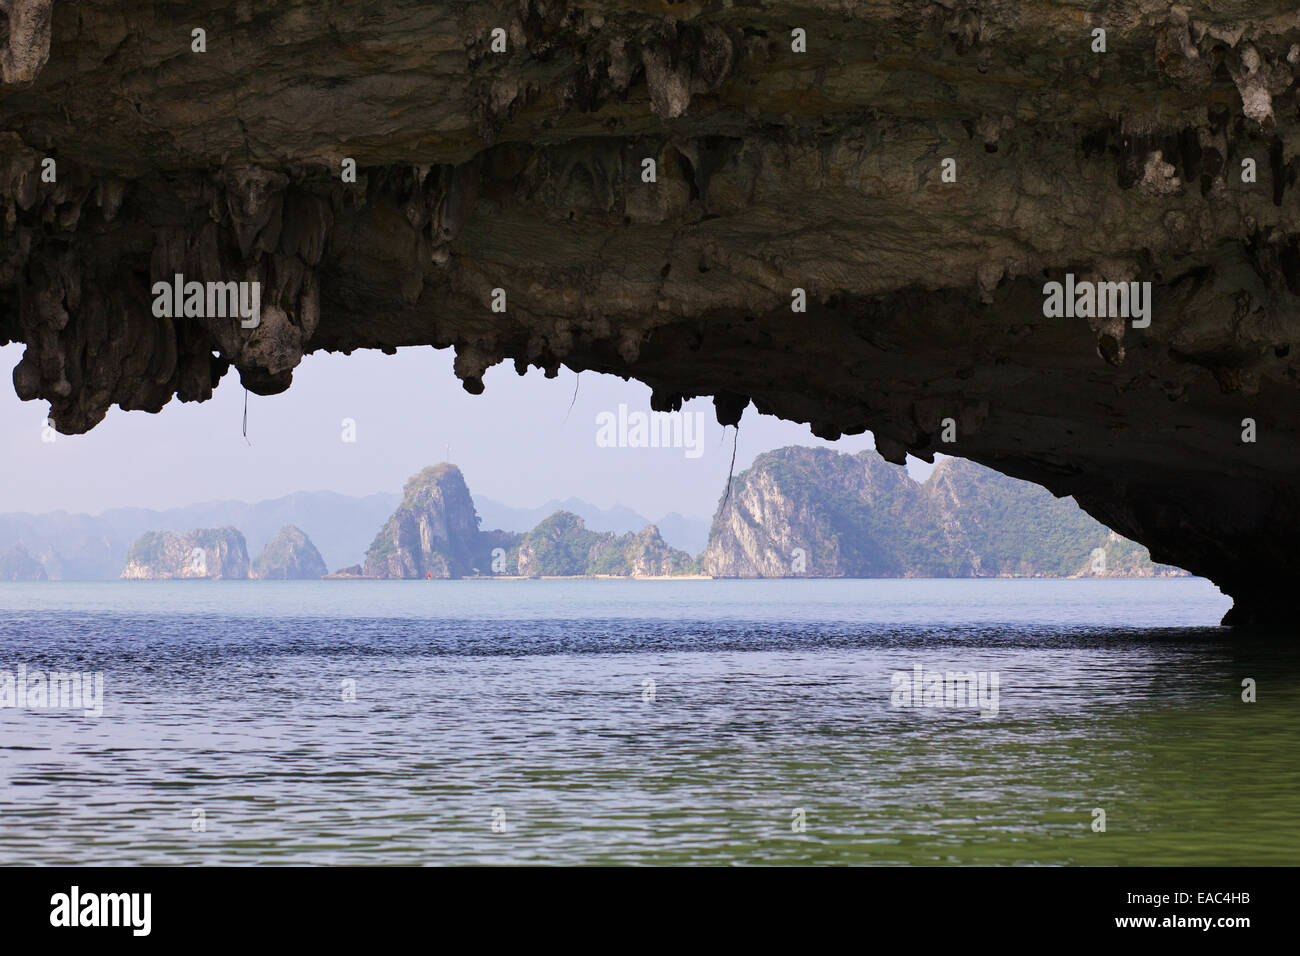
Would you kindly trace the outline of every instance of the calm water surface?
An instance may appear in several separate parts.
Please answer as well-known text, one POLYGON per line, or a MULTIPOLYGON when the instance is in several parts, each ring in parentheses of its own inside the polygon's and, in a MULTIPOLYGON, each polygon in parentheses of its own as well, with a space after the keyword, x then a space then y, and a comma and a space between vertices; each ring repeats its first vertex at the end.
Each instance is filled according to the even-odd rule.
POLYGON ((1214 626, 1230 603, 1203 580, 877 581, 164 582, 0 584, 0 667, 104 672, 104 716, 0 707, 0 863, 437 863, 1294 864, 1300 854, 1300 658, 1295 634, 1244 640, 1214 626), (915 666, 999 674, 999 712, 891 707, 891 675, 915 666), (1258 703, 1241 702, 1242 679, 1257 681, 1258 703), (1106 811, 1106 832, 1092 831, 1095 808, 1106 811))

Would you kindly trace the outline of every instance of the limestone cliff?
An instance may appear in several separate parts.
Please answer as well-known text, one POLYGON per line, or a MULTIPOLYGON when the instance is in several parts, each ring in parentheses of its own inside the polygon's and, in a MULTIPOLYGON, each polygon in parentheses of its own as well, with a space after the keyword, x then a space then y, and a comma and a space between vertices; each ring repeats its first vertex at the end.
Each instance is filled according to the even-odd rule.
POLYGON ((831 450, 794 447, 759 455, 752 467, 737 477, 716 515, 702 563, 707 572, 717 577, 788 577, 1135 576, 1178 575, 1186 572, 1152 563, 1143 548, 1110 532, 1067 500, 1057 500, 1044 490, 959 459, 942 460, 923 485, 869 453, 842 455, 831 450))
POLYGON ((827 449, 787 448, 760 455, 750 468, 736 477, 715 518, 702 562, 707 572, 717 577, 777 577, 797 575, 827 576, 903 577, 909 569, 903 550, 916 542, 911 520, 917 488, 903 469, 892 467, 868 455, 846 456, 827 449))
POLYGON ((462 474, 456 466, 446 463, 424 469, 406 482, 401 503, 377 535, 365 556, 364 576, 382 578, 455 578, 471 573, 475 565, 479 520, 462 474))
POLYGON ((218 529, 197 529, 179 535, 171 531, 149 532, 141 536, 131 547, 120 578, 130 580, 159 579, 249 579, 252 575, 244 537, 238 530, 229 527, 218 529))
POLYGON ((205 400, 230 367, 259 395, 285 390, 305 352, 428 345, 456 348, 455 372, 474 393, 494 363, 617 373, 649 384, 657 410, 712 394, 721 422, 737 422, 749 404, 832 437, 871 430, 885 459, 952 453, 1047 487, 1166 561, 1212 578, 1237 600, 1229 621, 1290 630, 1300 515, 1300 214, 1295 192, 1300 163, 1300 23, 1293 0, 1191 0, 1184 4, 1006 0, 626 4, 605 0, 486 0, 480 3, 182 3, 24 0, 4 5, 0 100, 0 339, 28 345, 12 379, 20 399, 49 401, 52 421, 67 434, 91 429, 112 405, 156 412, 172 399, 205 400), (263 309, 257 328, 224 316, 158 317, 152 291, 179 273, 195 283, 260 282, 263 309), (1150 283, 1149 317, 1044 315, 1045 285, 1073 280, 1150 283))
POLYGON ((597 573, 607 573, 635 577, 652 577, 669 576, 698 573, 698 564, 687 552, 670 547, 663 539, 657 526, 649 525, 640 531, 620 536, 607 552, 614 560, 607 559, 603 553, 594 554, 594 566, 597 573))
POLYGON ((304 579, 318 579, 324 576, 328 569, 320 554, 306 534, 294 525, 286 525, 269 541, 253 564, 253 577, 275 580, 304 579))
POLYGON ((0 581, 44 581, 48 579, 44 566, 21 545, 0 550, 0 581))
POLYGON ((687 553, 670 547, 663 541, 658 529, 651 525, 636 533, 617 535, 611 532, 595 532, 586 528, 582 518, 570 512, 559 511, 542 521, 519 541, 516 551, 510 555, 518 574, 529 576, 573 576, 606 575, 628 577, 652 577, 689 574, 697 570, 696 562, 687 553))

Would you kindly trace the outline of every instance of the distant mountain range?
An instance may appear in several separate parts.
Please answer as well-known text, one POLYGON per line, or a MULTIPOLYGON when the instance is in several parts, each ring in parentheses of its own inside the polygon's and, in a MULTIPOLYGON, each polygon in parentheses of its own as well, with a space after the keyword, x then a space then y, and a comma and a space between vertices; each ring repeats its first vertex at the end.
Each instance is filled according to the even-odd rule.
POLYGON ((308 536, 330 568, 357 561, 401 497, 394 492, 357 497, 322 491, 298 493, 254 503, 231 501, 207 502, 169 510, 118 508, 94 516, 60 511, 36 515, 13 513, 0 515, 0 552, 21 549, 42 564, 49 579, 86 580, 116 579, 122 574, 128 552, 139 537, 149 531, 185 533, 194 529, 237 528, 246 538, 248 550, 257 555, 285 525, 295 525, 308 536))
MULTIPOLYGON (((37 565, 52 580, 115 580, 122 574, 130 548, 146 532, 170 531, 181 534, 197 529, 237 528, 244 536, 249 554, 257 555, 286 524, 298 527, 307 535, 331 570, 361 562, 376 533, 398 505, 402 495, 393 491, 358 497, 325 491, 303 492, 252 503, 236 501, 206 502, 173 509, 116 508, 94 516, 60 511, 38 514, 0 513, 0 580, 35 578, 37 565)), ((623 533, 640 530, 651 523, 627 507, 602 509, 579 499, 554 500, 536 508, 514 508, 486 498, 474 498, 483 527, 526 533, 555 511, 565 510, 580 516, 591 530, 623 533)), ((661 520, 660 531, 676 547, 697 555, 707 543, 708 520, 670 515, 661 520)))
POLYGON ((555 500, 536 508, 512 508, 486 498, 474 499, 459 469, 447 463, 425 469, 407 481, 403 493, 353 497, 327 492, 305 492, 255 503, 215 502, 169 510, 115 509, 95 517, 67 513, 0 515, 0 580, 155 578, 312 578, 338 568, 339 576, 384 578, 457 577, 479 574, 660 576, 704 573, 716 577, 816 577, 1149 576, 1185 573, 1152 563, 1146 549, 1111 532, 1068 500, 962 459, 945 459, 922 484, 870 451, 848 456, 826 448, 789 447, 762 454, 731 484, 704 539, 697 521, 672 515, 655 524, 626 508, 599 509, 579 499, 555 500))

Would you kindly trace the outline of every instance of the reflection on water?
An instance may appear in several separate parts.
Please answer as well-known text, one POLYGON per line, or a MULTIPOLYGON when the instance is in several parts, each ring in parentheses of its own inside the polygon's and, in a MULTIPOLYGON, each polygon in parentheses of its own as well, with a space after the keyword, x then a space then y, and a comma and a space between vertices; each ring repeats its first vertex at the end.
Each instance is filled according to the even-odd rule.
POLYGON ((1205 581, 562 582, 0 585, 0 666, 105 672, 104 717, 0 708, 0 863, 522 863, 968 863, 1225 864, 1293 863, 1300 848, 1300 654, 1290 639, 1243 640, 1212 626, 1227 604, 1205 581), (999 713, 890 707, 891 674, 914 667, 999 673, 999 713), (1241 702, 1242 678, 1257 681, 1258 703, 1241 702), (1106 833, 1092 831, 1096 808, 1106 811, 1106 833), (355 681, 356 701, 343 700, 344 680, 355 681), (806 831, 791 830, 800 808, 806 831))

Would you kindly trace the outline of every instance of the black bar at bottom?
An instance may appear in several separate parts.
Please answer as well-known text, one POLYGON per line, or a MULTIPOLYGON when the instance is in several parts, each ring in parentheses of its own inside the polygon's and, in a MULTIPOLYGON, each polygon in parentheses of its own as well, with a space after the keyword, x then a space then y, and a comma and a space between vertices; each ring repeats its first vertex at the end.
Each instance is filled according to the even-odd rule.
POLYGON ((520 936, 534 944, 553 939, 674 946, 688 940, 799 937, 807 943, 834 931, 864 943, 892 930, 921 945, 927 938, 943 946, 973 941, 1119 939, 1184 942, 1194 937, 1226 945, 1285 934, 1294 914, 1290 869, 1162 868, 1090 869, 1028 868, 676 868, 219 868, 31 868, 0 869, 0 918, 6 945, 29 939, 90 943, 114 939, 126 945, 189 942, 366 944, 413 935, 451 943, 445 934, 472 931, 482 942, 520 936))

